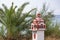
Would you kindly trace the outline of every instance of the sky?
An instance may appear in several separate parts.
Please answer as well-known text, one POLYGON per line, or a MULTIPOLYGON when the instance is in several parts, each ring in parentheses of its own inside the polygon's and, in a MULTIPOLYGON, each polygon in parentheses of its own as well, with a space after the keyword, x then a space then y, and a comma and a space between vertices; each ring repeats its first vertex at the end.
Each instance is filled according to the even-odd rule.
POLYGON ((38 12, 37 10, 38 13, 41 9, 44 3, 46 3, 47 7, 48 5, 49 10, 54 10, 54 13, 52 14, 59 15, 60 15, 60 0, 0 0, 0 8, 2 8, 2 4, 4 4, 9 8, 10 7, 12 2, 14 2, 14 5, 17 5, 19 8, 23 3, 27 2, 31 3, 30 4, 26 6, 23 12, 26 12, 32 9, 33 8, 37 8, 38 12))

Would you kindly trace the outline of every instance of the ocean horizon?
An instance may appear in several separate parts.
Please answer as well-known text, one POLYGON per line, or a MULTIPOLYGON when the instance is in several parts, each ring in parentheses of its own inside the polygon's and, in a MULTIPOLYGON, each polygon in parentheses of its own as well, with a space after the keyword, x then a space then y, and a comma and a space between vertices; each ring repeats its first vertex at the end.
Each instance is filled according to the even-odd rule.
POLYGON ((53 22, 56 23, 60 23, 60 15, 55 15, 53 18, 53 22))

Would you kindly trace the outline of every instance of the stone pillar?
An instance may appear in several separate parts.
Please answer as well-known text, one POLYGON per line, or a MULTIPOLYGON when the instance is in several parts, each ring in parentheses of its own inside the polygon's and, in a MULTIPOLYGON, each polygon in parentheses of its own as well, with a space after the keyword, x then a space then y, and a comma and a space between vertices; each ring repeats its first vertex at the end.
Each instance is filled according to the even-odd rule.
POLYGON ((46 29, 39 29, 41 30, 33 31, 32 32, 32 40, 44 40, 44 30, 46 29))
POLYGON ((37 31, 37 40, 44 40, 44 31, 37 31))

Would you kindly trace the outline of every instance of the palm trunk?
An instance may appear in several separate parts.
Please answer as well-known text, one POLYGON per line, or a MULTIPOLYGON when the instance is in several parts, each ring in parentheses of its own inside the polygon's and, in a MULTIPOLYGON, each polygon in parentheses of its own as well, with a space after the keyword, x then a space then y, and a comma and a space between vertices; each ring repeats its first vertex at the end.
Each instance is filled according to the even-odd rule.
POLYGON ((7 40, 12 40, 13 35, 12 35, 10 27, 7 31, 7 40))

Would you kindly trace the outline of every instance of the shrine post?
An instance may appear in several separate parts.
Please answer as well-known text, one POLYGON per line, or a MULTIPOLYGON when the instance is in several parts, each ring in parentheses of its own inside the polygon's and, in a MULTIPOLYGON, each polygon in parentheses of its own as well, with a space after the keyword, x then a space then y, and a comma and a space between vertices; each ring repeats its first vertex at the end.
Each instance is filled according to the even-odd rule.
POLYGON ((44 32, 46 28, 46 26, 43 19, 41 18, 41 14, 38 13, 36 16, 36 17, 31 24, 32 37, 32 40, 44 40, 44 32))

